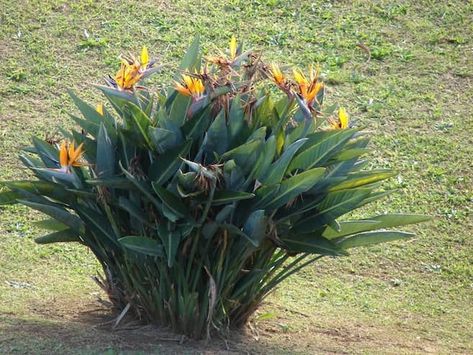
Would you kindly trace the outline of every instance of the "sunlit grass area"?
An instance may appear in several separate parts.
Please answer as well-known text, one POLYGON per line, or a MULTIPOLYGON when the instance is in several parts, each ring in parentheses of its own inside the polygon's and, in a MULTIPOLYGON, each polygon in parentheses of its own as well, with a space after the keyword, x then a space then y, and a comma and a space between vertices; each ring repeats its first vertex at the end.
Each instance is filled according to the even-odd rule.
MULTIPOLYGON (((378 353, 472 353, 473 304, 472 177, 471 157, 473 152, 473 74, 472 37, 473 5, 467 2, 407 1, 224 1, 45 1, 1 1, 0 36, 0 180, 25 178, 29 174, 18 162, 19 150, 29 144, 30 135, 54 137, 58 127, 72 125, 67 113, 75 109, 65 89, 72 88, 93 103, 102 100, 92 84, 117 71, 119 53, 138 52, 144 44, 164 67, 150 82, 157 87, 171 82, 171 71, 196 33, 201 35, 205 53, 214 53, 217 47, 225 47, 233 33, 248 47, 261 49, 267 59, 298 67, 310 62, 319 64, 328 89, 326 103, 338 102, 347 108, 356 126, 362 126, 373 133, 373 165, 395 169, 400 173, 387 183, 400 191, 361 212, 365 215, 395 211, 430 214, 434 220, 412 228, 417 234, 417 239, 354 251, 349 258, 325 259, 287 282, 271 296, 255 318, 245 338, 233 339, 227 346, 234 351, 316 353, 333 352, 378 353)), ((43 233, 30 223, 40 216, 24 207, 0 208, 0 352, 89 353, 132 351, 159 352, 202 351, 206 344, 165 340, 173 337, 146 330, 129 333, 92 328, 105 320, 90 315, 105 309, 96 299, 103 296, 91 278, 99 269, 90 252, 74 244, 39 246, 32 240, 43 233)), ((225 342, 217 340, 209 346, 212 351, 227 350, 225 342)))

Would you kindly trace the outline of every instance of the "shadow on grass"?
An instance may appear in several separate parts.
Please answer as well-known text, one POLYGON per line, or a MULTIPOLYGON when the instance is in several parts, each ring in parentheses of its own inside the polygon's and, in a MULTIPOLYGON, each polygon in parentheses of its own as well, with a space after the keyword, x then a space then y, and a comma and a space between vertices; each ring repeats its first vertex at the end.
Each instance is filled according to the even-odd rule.
POLYGON ((178 335, 153 325, 142 325, 130 322, 121 324, 116 330, 112 329, 114 318, 111 314, 101 309, 94 311, 79 312, 70 319, 42 314, 22 317, 14 314, 0 314, 0 353, 71 354, 127 354, 131 353, 146 354, 199 354, 203 353, 236 354, 265 354, 269 351, 277 353, 287 353, 287 349, 275 347, 268 348, 268 344, 258 342, 251 334, 231 332, 226 339, 214 336, 211 341, 194 341, 178 335))

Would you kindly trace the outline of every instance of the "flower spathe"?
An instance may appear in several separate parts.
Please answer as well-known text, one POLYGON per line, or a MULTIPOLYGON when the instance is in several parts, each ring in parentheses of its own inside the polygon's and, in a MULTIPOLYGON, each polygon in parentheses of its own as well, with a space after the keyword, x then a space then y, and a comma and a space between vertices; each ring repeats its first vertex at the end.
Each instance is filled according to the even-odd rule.
POLYGON ((229 45, 230 53, 230 57, 231 59, 235 59, 237 55, 237 41, 235 36, 232 36, 231 40, 230 41, 230 47, 229 45))
POLYGON ((272 76, 273 79, 278 86, 282 87, 285 85, 286 81, 286 79, 283 74, 281 70, 278 65, 273 63, 274 64, 271 64, 270 72, 272 76))
POLYGON ((103 103, 99 103, 98 105, 97 103, 96 110, 102 117, 104 114, 104 108, 103 103))
POLYGON ((232 65, 232 64, 238 56, 239 54, 238 49, 238 45, 236 37, 233 35, 230 40, 229 47, 229 57, 226 57, 221 51, 221 55, 217 56, 212 56, 206 57, 206 61, 213 64, 220 66, 227 66, 232 65))
POLYGON ((76 148, 74 143, 68 143, 63 141, 60 147, 59 154, 59 158, 60 170, 65 172, 69 172, 72 167, 77 167, 85 165, 80 161, 82 157, 84 152, 83 147, 83 142, 76 148))
POLYGON ((329 123, 332 129, 344 129, 349 128, 349 116, 345 109, 346 108, 340 107, 338 111, 338 120, 332 119, 329 120, 329 123))
POLYGON ((148 50, 146 46, 145 45, 142 49, 140 57, 141 65, 141 66, 146 68, 149 62, 149 57, 148 50))
POLYGON ((318 77, 318 71, 311 66, 309 68, 309 79, 302 73, 302 71, 296 68, 293 71, 294 79, 297 85, 298 90, 298 94, 302 97, 309 107, 312 107, 316 99, 317 95, 323 87, 323 83, 319 82, 318 77))
POLYGON ((121 65, 119 70, 115 76, 113 84, 117 86, 120 90, 132 90, 137 83, 142 79, 147 69, 149 69, 152 65, 149 60, 148 48, 144 46, 141 51, 140 60, 137 60, 134 56, 123 57, 121 60, 121 65))
POLYGON ((175 89, 181 94, 186 96, 190 96, 195 99, 198 99, 202 97, 205 91, 205 87, 202 80, 197 77, 193 77, 189 75, 182 75, 183 83, 175 82, 175 89))

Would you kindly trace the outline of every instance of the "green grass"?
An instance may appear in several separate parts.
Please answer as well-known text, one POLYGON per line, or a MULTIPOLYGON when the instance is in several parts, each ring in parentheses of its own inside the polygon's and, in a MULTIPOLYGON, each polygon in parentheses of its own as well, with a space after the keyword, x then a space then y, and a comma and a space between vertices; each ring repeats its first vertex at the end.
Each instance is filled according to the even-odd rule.
MULTIPOLYGON (((324 1, 165 1, 1 1, 0 27, 0 180, 25 178, 29 174, 18 162, 17 155, 33 133, 43 137, 54 134, 56 126, 72 124, 65 113, 73 108, 65 90, 71 87, 94 103, 102 100, 91 85, 117 69, 117 56, 122 52, 138 52, 144 44, 166 69, 152 80, 157 85, 170 80, 171 70, 196 32, 201 34, 206 52, 211 53, 218 47, 226 47, 233 32, 250 47, 262 49, 267 59, 298 66, 317 61, 329 86, 327 104, 338 102, 348 108, 354 122, 373 132, 373 165, 397 169, 399 176, 388 183, 401 191, 361 212, 366 215, 396 211, 430 214, 434 220, 416 227, 417 238, 411 242, 389 244, 353 252, 350 258, 325 259, 286 282, 260 311, 246 337, 231 341, 229 347, 241 351, 268 352, 445 353, 472 353, 473 303, 473 250, 471 208, 472 204, 473 106, 472 3, 463 1, 324 1), (358 46, 360 42, 369 49, 371 58, 358 46)), ((90 253, 75 245, 38 246, 32 239, 42 233, 30 223, 40 216, 22 207, 0 208, 0 351, 25 353, 175 352, 217 351, 225 348, 220 339, 211 344, 168 341, 151 331, 113 332, 91 328, 104 318, 91 319, 89 312, 97 308, 98 287, 88 278, 99 270, 90 253)))

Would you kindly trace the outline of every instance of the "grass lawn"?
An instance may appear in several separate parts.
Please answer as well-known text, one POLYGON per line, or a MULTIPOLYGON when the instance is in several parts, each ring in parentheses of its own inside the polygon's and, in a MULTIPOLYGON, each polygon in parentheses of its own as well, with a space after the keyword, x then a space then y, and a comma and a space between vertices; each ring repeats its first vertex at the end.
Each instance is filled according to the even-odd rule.
POLYGON ((388 183, 400 192, 358 213, 365 215, 394 211, 430 214, 434 220, 412 228, 418 233, 415 240, 357 250, 348 258, 324 259, 283 284, 268 300, 251 323, 246 335, 227 340, 216 339, 209 344, 191 342, 149 327, 113 331, 104 323, 112 318, 96 299, 102 296, 90 277, 99 269, 90 252, 71 244, 39 246, 33 240, 43 232, 30 223, 41 216, 19 205, 0 209, 0 353, 157 353, 217 351, 263 353, 473 353, 473 224, 472 220, 473 92, 473 2, 463 1, 355 1, 213 0, 111 1, 0 0, 0 180, 23 179, 29 175, 16 158, 21 148, 27 146, 31 135, 53 137, 57 126, 72 125, 66 113, 74 109, 65 89, 71 88, 94 104, 102 100, 91 85, 118 68, 117 56, 122 52, 138 52, 145 44, 165 67, 164 72, 154 77, 155 85, 169 81, 173 67, 195 34, 200 33, 207 54, 226 46, 233 32, 250 47, 262 49, 267 59, 298 66, 319 62, 328 87, 327 104, 338 102, 346 107, 355 122, 374 132, 372 161, 376 166, 395 168, 400 174, 388 183))

